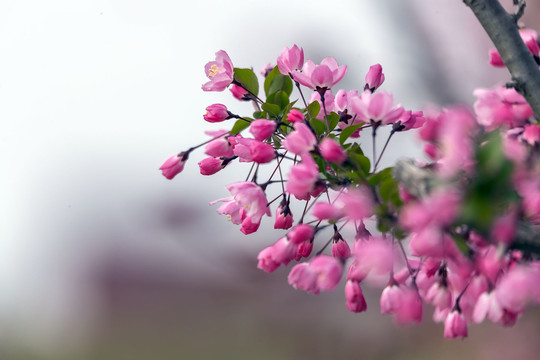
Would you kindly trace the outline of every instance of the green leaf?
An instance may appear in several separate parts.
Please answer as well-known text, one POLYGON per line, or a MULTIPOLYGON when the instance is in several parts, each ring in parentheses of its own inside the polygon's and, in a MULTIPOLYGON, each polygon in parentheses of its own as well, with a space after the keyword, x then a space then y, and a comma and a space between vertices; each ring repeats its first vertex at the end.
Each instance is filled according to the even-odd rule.
POLYGON ((231 130, 231 135, 235 135, 238 134, 245 129, 250 126, 250 122, 246 121, 242 119, 238 119, 231 130))
POLYGON ((367 157, 362 154, 352 152, 352 153, 349 154, 349 158, 354 165, 357 170, 362 171, 365 175, 369 174, 370 168, 371 166, 370 161, 367 157))
POLYGON ((313 119, 310 122, 311 126, 314 130, 317 136, 324 134, 324 133, 326 130, 326 125, 321 121, 315 118, 311 118, 313 119))
POLYGON ((266 102, 261 105, 262 109, 269 113, 270 114, 277 117, 280 113, 280 106, 278 106, 278 105, 266 102))
POLYGON ((349 126, 345 128, 341 131, 340 138, 339 140, 341 144, 344 144, 347 139, 358 129, 362 126, 364 125, 364 123, 360 123, 355 125, 349 126))
POLYGON ((392 172, 393 168, 389 167, 382 170, 377 173, 373 174, 369 176, 368 181, 371 186, 375 186, 388 179, 392 177, 392 172))
POLYGON ((339 116, 337 113, 333 112, 332 112, 327 116, 328 120, 329 126, 330 131, 333 131, 338 124, 339 122, 339 116))
POLYGON ((256 96, 258 95, 259 87, 258 79, 254 72, 250 69, 246 69, 234 68, 234 80, 242 84, 245 88, 256 96))
POLYGON ((280 109, 285 109, 286 107, 289 103, 289 98, 286 92, 282 91, 278 91, 273 93, 267 97, 267 103, 270 103, 278 105, 280 109))
POLYGON ((319 114, 320 110, 320 105, 318 101, 315 101, 308 105, 308 112, 311 117, 312 118, 314 119, 319 114))
POLYGON ((264 87, 265 93, 267 97, 274 93, 278 91, 284 91, 289 97, 292 92, 293 88, 293 84, 291 79, 287 76, 283 75, 279 72, 277 65, 267 76, 264 83, 264 87))

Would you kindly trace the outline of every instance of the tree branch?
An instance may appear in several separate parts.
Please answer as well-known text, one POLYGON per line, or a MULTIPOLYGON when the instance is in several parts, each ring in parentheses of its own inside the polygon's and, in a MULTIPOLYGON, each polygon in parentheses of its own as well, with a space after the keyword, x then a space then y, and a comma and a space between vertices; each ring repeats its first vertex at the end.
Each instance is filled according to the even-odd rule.
POLYGON ((540 70, 532 55, 523 41, 520 36, 516 22, 518 18, 522 14, 524 7, 524 1, 518 2, 518 10, 515 15, 507 13, 497 0, 462 0, 472 11, 496 47, 505 65, 508 69, 516 86, 516 90, 523 95, 533 110, 537 119, 540 120, 540 70))

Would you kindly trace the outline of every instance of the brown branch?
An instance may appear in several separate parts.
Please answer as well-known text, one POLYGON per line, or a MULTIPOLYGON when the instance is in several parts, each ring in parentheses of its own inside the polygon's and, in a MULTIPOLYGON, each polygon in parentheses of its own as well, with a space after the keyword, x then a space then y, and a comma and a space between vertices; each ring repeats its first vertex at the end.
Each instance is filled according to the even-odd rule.
POLYGON ((516 90, 523 95, 533 110, 537 119, 540 120, 540 71, 538 65, 520 36, 516 22, 523 12, 525 6, 523 1, 518 1, 518 9, 516 14, 510 14, 503 8, 498 0, 462 0, 472 11, 496 47, 505 65, 508 69, 516 86, 516 90))

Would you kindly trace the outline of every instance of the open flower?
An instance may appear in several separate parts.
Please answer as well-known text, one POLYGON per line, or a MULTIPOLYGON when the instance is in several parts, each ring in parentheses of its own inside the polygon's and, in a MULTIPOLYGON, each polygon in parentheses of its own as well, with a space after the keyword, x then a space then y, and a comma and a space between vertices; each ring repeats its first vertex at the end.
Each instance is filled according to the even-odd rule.
POLYGON ((346 65, 339 66, 337 62, 334 58, 328 57, 323 59, 319 65, 315 65, 311 60, 307 60, 304 64, 301 71, 295 70, 293 73, 293 78, 301 84, 314 90, 318 88, 322 89, 324 88, 329 89, 340 81, 348 70, 346 65))
POLYGON ((216 57, 215 61, 208 62, 205 66, 205 70, 206 76, 211 80, 206 83, 202 85, 202 90, 207 91, 222 91, 233 82, 233 65, 231 60, 228 55, 224 50, 221 50, 215 53, 216 57))

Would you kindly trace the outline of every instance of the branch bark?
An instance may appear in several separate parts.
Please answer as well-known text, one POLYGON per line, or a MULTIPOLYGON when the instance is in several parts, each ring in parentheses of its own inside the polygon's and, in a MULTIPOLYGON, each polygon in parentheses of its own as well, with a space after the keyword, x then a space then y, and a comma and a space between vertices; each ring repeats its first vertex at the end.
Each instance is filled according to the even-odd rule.
MULTIPOLYGON (((416 197, 422 198, 428 195, 431 190, 436 186, 437 181, 431 171, 416 166, 412 160, 408 159, 399 159, 394 167, 393 172, 394 178, 404 187, 407 192, 416 197)), ((540 228, 524 221, 519 221, 516 237, 510 247, 514 249, 521 250, 530 255, 536 258, 540 258, 540 228)))
POLYGON ((508 69, 516 86, 516 90, 523 95, 535 113, 536 120, 540 120, 540 72, 539 67, 535 60, 520 36, 516 22, 517 16, 510 14, 503 8, 498 0, 462 0, 472 11, 496 47, 505 65, 508 69))

